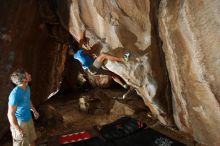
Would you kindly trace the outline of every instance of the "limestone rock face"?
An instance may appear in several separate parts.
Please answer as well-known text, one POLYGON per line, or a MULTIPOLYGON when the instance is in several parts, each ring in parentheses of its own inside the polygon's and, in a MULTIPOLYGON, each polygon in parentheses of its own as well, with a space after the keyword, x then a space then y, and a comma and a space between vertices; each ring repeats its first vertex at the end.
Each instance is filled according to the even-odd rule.
POLYGON ((179 129, 189 133, 194 136, 195 140, 208 145, 220 145, 220 109, 219 105, 220 99, 220 80, 219 76, 220 70, 220 47, 220 23, 219 19, 220 13, 220 4, 218 0, 208 1, 210 0, 202 0, 196 1, 186 0, 184 1, 162 0, 160 4, 160 10, 159 17, 160 35, 163 42, 163 49, 165 53, 166 62, 172 87, 172 93, 173 97, 172 99, 175 122, 179 129))
POLYGON ((9 94, 13 87, 9 79, 10 74, 16 69, 21 67, 26 69, 32 76, 31 93, 33 102, 36 106, 46 100, 49 95, 57 90, 59 86, 61 78, 61 73, 63 72, 65 56, 65 48, 57 43, 52 39, 48 37, 48 34, 43 23, 40 18, 40 14, 38 10, 38 5, 37 1, 33 0, 23 1, 17 1, 10 0, 6 1, 1 1, 0 8, 0 81, 0 124, 1 122, 0 138, 8 129, 9 131, 9 126, 6 114, 7 111, 8 99, 9 94))

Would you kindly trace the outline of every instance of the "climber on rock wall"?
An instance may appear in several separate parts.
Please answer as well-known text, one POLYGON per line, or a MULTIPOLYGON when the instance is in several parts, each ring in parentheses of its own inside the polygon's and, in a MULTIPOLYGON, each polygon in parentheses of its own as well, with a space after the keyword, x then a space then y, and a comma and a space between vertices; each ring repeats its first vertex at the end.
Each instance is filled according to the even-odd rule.
POLYGON ((73 56, 74 59, 78 60, 81 64, 84 71, 93 75, 108 75, 112 77, 114 81, 121 85, 122 86, 126 89, 128 88, 128 86, 121 77, 120 77, 116 74, 108 70, 102 68, 106 60, 123 62, 126 61, 127 61, 128 55, 125 56, 120 58, 116 57, 106 53, 102 53, 97 56, 93 53, 100 47, 100 43, 99 42, 93 45, 90 49, 86 50, 83 46, 88 46, 88 38, 86 38, 86 31, 83 31, 80 36, 79 47, 77 48, 71 48, 69 51, 69 55, 73 56))

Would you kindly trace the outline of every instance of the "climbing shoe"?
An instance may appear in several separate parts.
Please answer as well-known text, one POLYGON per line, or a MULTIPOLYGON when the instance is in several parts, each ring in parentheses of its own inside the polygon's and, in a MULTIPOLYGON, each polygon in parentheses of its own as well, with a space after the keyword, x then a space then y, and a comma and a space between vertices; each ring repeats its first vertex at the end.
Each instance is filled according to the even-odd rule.
POLYGON ((128 52, 124 54, 123 57, 126 62, 129 60, 130 54, 129 52, 128 52))

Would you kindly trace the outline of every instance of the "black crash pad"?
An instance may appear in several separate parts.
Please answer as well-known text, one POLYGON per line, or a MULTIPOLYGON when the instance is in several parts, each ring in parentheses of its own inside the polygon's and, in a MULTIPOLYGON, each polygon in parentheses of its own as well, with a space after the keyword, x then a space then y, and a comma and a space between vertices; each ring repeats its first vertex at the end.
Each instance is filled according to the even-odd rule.
POLYGON ((185 144, 176 141, 150 128, 146 128, 145 126, 139 124, 141 123, 135 119, 128 117, 123 117, 109 124, 103 125, 101 129, 98 132, 100 136, 98 137, 94 137, 88 140, 77 142, 70 144, 66 144, 66 146, 185 146, 185 144))

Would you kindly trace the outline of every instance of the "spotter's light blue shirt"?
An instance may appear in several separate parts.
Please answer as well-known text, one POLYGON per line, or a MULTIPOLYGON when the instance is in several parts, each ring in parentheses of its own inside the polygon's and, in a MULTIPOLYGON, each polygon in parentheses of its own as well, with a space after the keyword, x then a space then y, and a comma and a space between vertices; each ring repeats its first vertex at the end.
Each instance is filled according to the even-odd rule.
POLYGON ((16 86, 11 92, 9 96, 9 100, 8 104, 12 106, 16 106, 17 108, 16 113, 15 111, 15 115, 17 119, 18 120, 22 122, 26 122, 30 120, 32 118, 31 114, 30 105, 30 88, 28 85, 26 89, 24 89, 18 86, 16 86))

